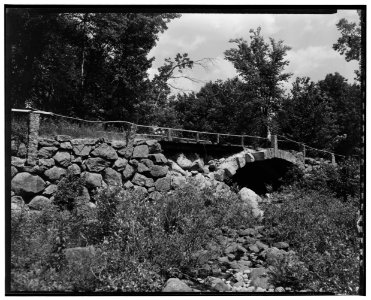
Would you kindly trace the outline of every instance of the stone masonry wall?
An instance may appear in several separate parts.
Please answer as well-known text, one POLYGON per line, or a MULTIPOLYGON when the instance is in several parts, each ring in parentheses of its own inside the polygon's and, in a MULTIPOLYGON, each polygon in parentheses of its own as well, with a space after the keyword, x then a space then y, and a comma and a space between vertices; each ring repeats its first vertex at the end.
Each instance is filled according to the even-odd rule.
MULTIPOLYGON (((53 139, 39 137, 34 145, 37 149, 34 164, 29 164, 25 156, 25 151, 20 151, 14 146, 12 150, 11 169, 12 209, 16 209, 26 204, 29 209, 40 210, 47 204, 52 202, 59 182, 70 172, 81 177, 84 183, 83 191, 79 198, 91 207, 95 207, 94 196, 99 188, 104 188, 108 186, 117 186, 127 190, 135 190, 144 198, 155 201, 160 199, 164 193, 183 186, 188 182, 201 189, 207 187, 212 188, 216 194, 230 193, 230 187, 223 181, 234 175, 237 169, 244 166, 248 162, 253 161, 253 156, 245 151, 227 158, 205 163, 202 158, 195 155, 187 158, 183 153, 179 153, 170 158, 165 157, 162 153, 161 145, 155 140, 134 139, 134 136, 127 142, 123 140, 90 139, 74 139, 69 136, 59 135, 53 139)), ((254 199, 255 193, 251 191, 254 199)))

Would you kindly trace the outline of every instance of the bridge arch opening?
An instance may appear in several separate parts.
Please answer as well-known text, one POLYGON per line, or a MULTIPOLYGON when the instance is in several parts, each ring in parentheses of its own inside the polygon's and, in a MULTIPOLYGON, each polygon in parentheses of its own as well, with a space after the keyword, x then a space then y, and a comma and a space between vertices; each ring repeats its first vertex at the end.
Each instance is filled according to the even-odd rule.
POLYGON ((241 188, 246 187, 254 191, 259 195, 263 195, 277 190, 288 180, 289 171, 299 167, 294 164, 286 160, 277 158, 272 159, 262 160, 248 163, 243 167, 237 170, 236 174, 230 178, 230 184, 237 184, 240 190, 241 188))

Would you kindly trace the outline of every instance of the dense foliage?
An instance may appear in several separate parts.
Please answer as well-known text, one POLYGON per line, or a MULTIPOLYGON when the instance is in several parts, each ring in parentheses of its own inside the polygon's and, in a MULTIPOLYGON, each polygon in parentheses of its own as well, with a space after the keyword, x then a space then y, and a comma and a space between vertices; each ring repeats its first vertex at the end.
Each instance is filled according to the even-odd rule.
MULTIPOLYGON (((103 190, 96 198, 97 202, 96 211, 76 202, 72 210, 62 210, 57 206, 53 205, 41 212, 29 216, 26 210, 13 214, 11 227, 12 249, 12 290, 21 291, 146 291, 159 291, 165 279, 172 276, 197 276, 197 269, 200 265, 200 261, 219 254, 220 248, 215 247, 216 238, 223 227, 238 228, 242 225, 249 226, 254 225, 254 220, 249 209, 235 196, 213 195, 214 191, 208 190, 201 191, 190 185, 165 196, 158 202, 143 201, 138 194, 116 189, 103 190), (87 256, 77 261, 67 261, 62 250, 66 248, 94 245, 97 251, 94 258, 87 256)), ((76 191, 68 191, 67 186, 62 186, 60 191, 70 194, 76 191)))

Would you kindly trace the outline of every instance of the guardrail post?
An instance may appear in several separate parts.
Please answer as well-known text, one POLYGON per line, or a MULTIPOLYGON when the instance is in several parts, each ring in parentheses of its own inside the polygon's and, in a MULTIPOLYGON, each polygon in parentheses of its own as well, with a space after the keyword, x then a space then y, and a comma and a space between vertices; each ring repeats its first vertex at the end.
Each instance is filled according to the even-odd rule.
POLYGON ((331 153, 331 160, 332 164, 336 164, 335 156, 334 153, 331 153))
POLYGON ((274 155, 276 155, 278 148, 278 146, 277 135, 271 135, 271 149, 272 147, 274 151, 274 155))
POLYGON ((244 136, 242 136, 241 139, 241 146, 244 147, 244 136))
POLYGON ((199 136, 199 132, 197 132, 196 135, 196 142, 199 143, 200 137, 199 136))
POLYGON ((38 113, 31 112, 29 113, 28 128, 28 143, 27 160, 27 164, 31 166, 32 166, 36 165, 37 161, 38 143, 39 132, 40 120, 40 114, 38 113))
POLYGON ((168 130, 168 141, 172 141, 172 131, 169 127, 168 130))
POLYGON ((221 135, 217 134, 217 141, 216 141, 218 145, 220 142, 220 136, 221 135))

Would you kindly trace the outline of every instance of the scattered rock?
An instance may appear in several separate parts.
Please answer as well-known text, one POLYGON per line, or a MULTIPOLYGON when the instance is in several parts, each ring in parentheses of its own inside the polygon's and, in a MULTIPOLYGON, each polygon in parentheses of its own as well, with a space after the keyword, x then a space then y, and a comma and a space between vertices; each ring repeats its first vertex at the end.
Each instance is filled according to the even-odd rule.
POLYGON ((193 289, 179 279, 177 278, 171 278, 169 279, 168 279, 162 291, 163 292, 192 292, 193 290, 193 289))
POLYGON ((257 287, 263 288, 265 290, 269 288, 269 284, 268 271, 266 268, 260 267, 262 268, 258 268, 252 269, 250 274, 251 284, 257 287))
POLYGON ((157 201, 161 200, 162 196, 162 194, 161 193, 157 191, 154 191, 149 194, 149 199, 153 201, 157 201))
POLYGON ((225 283, 222 279, 214 277, 208 277, 208 280, 210 283, 211 288, 217 291, 221 292, 225 292, 230 291, 231 288, 225 283))
POLYGON ((148 145, 149 149, 149 153, 161 153, 162 151, 160 143, 156 140, 146 140, 146 144, 148 145))
POLYGON ((11 189, 18 195, 24 196, 29 196, 37 194, 42 191, 45 187, 45 182, 43 179, 36 175, 36 176, 30 174, 26 172, 21 172, 23 173, 19 173, 14 176, 11 182, 11 189))

